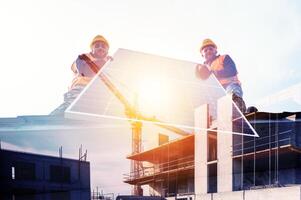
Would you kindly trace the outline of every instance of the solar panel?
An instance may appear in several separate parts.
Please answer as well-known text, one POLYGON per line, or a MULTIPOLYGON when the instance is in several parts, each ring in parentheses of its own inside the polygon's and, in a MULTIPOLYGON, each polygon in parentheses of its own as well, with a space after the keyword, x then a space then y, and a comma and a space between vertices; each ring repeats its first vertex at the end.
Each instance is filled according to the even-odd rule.
MULTIPOLYGON (((227 94, 213 74, 206 80, 201 80, 195 77, 195 69, 196 63, 168 58, 119 48, 113 57, 113 61, 108 62, 104 66, 65 112, 65 116, 73 118, 77 118, 98 120, 104 118, 111 118, 125 120, 133 120, 142 121, 146 123, 154 123, 175 126, 190 131, 208 129, 208 127, 195 127, 194 118, 194 110, 198 107, 204 104, 209 104, 209 112, 213 120, 217 118, 217 100, 227 94), (125 99, 130 107, 134 107, 138 110, 137 115, 130 119, 125 113, 125 105, 108 86, 103 79, 105 79, 111 83, 125 99)), ((241 134, 257 136, 253 128, 233 103, 234 114, 237 123, 245 128, 230 131, 227 125, 219 127, 219 132, 230 132, 236 134, 241 134)))

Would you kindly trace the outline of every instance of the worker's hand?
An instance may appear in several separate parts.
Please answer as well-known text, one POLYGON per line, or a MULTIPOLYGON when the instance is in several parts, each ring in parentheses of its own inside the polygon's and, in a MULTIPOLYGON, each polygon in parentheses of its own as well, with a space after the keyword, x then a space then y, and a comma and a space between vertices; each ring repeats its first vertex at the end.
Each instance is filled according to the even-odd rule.
POLYGON ((196 69, 195 67, 195 72, 197 77, 202 79, 203 80, 209 79, 207 78, 210 76, 211 72, 206 65, 202 64, 197 64, 196 69))
POLYGON ((106 59, 106 61, 113 61, 114 60, 112 56, 107 56, 106 59))

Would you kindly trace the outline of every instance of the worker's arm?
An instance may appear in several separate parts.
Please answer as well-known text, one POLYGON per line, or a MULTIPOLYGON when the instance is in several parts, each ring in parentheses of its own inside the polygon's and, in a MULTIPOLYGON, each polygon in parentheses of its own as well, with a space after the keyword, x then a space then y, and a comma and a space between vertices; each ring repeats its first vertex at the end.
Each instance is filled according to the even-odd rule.
POLYGON ((237 75, 237 71, 236 66, 234 62, 229 55, 225 55, 223 62, 223 68, 220 70, 218 70, 214 73, 216 73, 217 77, 224 78, 232 77, 236 75, 237 75))
POLYGON ((206 65, 202 64, 198 64, 195 68, 195 71, 196 77, 201 79, 204 80, 208 79, 208 78, 211 74, 212 73, 208 68, 206 65))

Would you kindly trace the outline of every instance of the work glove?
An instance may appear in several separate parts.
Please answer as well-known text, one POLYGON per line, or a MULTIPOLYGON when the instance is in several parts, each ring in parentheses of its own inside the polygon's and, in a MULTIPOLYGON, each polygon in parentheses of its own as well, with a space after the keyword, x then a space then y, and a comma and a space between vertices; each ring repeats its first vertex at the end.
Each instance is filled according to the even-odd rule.
POLYGON ((210 77, 211 72, 206 65, 200 64, 198 64, 195 69, 196 77, 200 78, 200 79, 204 80, 208 79, 209 75, 210 77))

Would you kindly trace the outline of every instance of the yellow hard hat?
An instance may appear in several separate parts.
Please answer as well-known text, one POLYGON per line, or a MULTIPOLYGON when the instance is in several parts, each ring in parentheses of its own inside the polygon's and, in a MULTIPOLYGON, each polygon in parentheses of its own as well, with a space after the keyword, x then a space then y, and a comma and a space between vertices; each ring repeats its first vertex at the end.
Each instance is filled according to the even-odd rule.
POLYGON ((216 44, 210 39, 204 39, 201 46, 201 52, 203 49, 204 48, 207 46, 215 46, 213 47, 217 48, 216 44))
POLYGON ((98 35, 94 37, 90 45, 91 50, 93 45, 93 44, 98 41, 105 43, 109 48, 109 44, 107 40, 101 35, 98 35))

